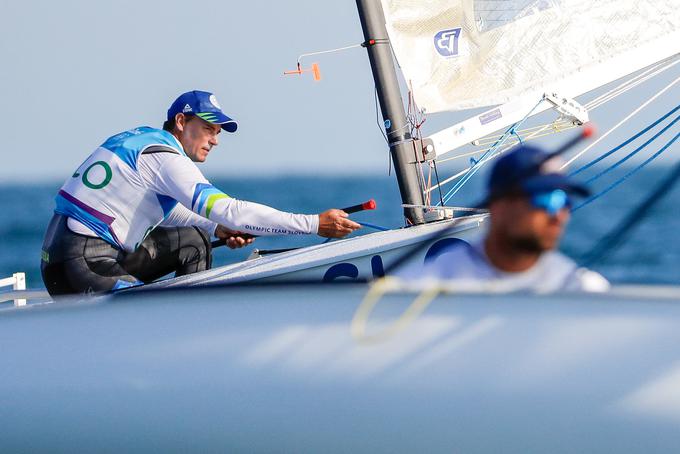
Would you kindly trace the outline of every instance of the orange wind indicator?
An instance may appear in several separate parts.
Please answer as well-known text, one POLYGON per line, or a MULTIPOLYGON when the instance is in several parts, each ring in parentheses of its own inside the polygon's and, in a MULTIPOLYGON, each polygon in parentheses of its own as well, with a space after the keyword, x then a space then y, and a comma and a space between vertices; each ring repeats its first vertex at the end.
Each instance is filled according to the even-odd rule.
POLYGON ((300 75, 306 72, 312 72, 314 81, 321 81, 321 76, 318 64, 314 62, 311 67, 306 69, 301 67, 300 62, 297 65, 297 70, 288 71, 284 71, 284 75, 300 74, 300 75))

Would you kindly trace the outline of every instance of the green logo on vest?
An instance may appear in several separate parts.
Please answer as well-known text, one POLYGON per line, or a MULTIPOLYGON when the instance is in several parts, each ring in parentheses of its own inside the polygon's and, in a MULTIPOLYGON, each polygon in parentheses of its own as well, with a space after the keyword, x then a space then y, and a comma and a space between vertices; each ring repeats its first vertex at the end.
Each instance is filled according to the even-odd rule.
POLYGON ((91 189, 101 189, 108 185, 112 178, 112 170, 106 162, 102 161, 97 161, 89 166, 83 173, 82 177, 82 181, 84 185, 91 189), (103 180, 99 183, 93 183, 89 180, 88 176, 90 172, 95 166, 100 166, 104 169, 105 175, 103 180))

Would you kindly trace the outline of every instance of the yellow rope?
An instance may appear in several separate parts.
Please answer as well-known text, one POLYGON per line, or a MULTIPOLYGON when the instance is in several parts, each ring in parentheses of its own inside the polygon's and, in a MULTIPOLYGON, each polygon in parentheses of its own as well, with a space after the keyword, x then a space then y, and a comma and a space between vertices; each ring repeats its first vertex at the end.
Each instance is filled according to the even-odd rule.
MULTIPOLYGON (((547 126, 551 126, 554 132, 550 132, 532 137, 533 138, 541 137, 548 134, 556 133, 577 127, 568 121, 560 121, 558 122, 548 123, 534 127, 522 129, 516 132, 521 136, 529 135, 532 131, 536 131, 541 129, 547 126)), ((475 143, 479 146, 482 146, 495 143, 501 135, 496 135, 494 136, 487 136, 480 139, 475 143)))
POLYGON ((367 334, 367 323, 370 316, 376 306, 383 296, 391 290, 397 290, 399 287, 399 279, 388 276, 376 281, 370 288, 354 314, 350 327, 350 332, 353 338, 358 342, 366 344, 374 343, 386 340, 404 329, 417 319, 428 306, 441 292, 441 288, 437 285, 426 289, 418 295, 405 311, 393 322, 382 330, 374 334, 367 334))
MULTIPOLYGON (((518 132, 518 133, 525 134, 529 131, 538 130, 547 126, 551 127, 553 131, 548 131, 541 134, 532 135, 524 139, 523 142, 540 138, 551 134, 563 132, 576 127, 576 126, 568 122, 556 123, 543 125, 539 127, 526 129, 518 132)), ((478 150, 443 159, 438 159, 437 162, 441 163, 485 152, 490 149, 490 147, 483 150, 478 150)), ((476 144, 479 146, 484 146, 495 143, 498 138, 489 138, 488 136, 482 139, 485 142, 476 144)), ((507 147, 511 147, 520 142, 516 139, 510 139, 506 144, 507 147)))

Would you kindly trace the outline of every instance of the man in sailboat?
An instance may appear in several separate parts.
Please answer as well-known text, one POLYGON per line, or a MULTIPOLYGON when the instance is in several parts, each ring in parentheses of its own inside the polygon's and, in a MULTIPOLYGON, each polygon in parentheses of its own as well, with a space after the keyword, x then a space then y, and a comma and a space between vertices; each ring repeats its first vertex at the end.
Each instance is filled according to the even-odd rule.
POLYGON ((209 269, 211 265, 211 235, 223 240, 231 249, 251 244, 254 236, 318 234, 323 237, 342 237, 361 227, 340 210, 333 209, 314 215, 286 213, 264 205, 232 198, 211 184, 194 164, 205 161, 212 148, 218 145, 218 136, 222 129, 232 134, 237 128, 236 121, 225 115, 213 93, 195 90, 180 95, 170 107, 162 130, 144 126, 117 134, 109 138, 87 158, 61 188, 57 196, 55 213, 48 227, 43 246, 41 268, 44 283, 51 295, 102 292, 153 281, 172 272, 183 275, 209 269))
POLYGON ((590 194, 587 188, 562 173, 560 159, 534 147, 521 146, 497 161, 490 173, 486 197, 481 205, 489 209, 490 214, 488 231, 480 241, 468 244, 461 241, 448 251, 440 254, 426 265, 426 275, 447 280, 476 285, 482 289, 505 291, 524 291, 542 293, 561 291, 606 291, 609 287, 607 280, 596 272, 580 267, 572 260, 556 250, 569 218, 573 198, 590 194))

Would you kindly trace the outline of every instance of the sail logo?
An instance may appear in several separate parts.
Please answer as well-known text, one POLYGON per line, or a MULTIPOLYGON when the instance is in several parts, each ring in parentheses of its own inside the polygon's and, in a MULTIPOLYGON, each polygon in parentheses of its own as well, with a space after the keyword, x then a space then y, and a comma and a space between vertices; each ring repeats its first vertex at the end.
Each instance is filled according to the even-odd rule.
POLYGON ((461 28, 456 28, 439 31, 434 37, 434 45, 438 53, 444 57, 454 57, 459 55, 459 40, 461 33, 461 28))

